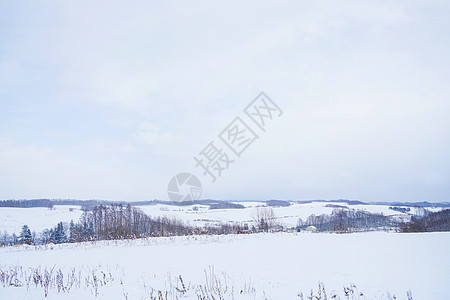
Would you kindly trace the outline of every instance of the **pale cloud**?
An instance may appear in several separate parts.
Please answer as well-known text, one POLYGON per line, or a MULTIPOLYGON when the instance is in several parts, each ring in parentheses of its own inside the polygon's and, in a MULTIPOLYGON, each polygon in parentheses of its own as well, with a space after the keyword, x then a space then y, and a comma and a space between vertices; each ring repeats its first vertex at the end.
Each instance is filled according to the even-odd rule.
POLYGON ((0 175, 0 184, 5 183, 0 198, 34 197, 48 195, 90 198, 164 199, 167 181, 178 172, 186 171, 198 174, 205 187, 204 196, 211 198, 274 198, 297 199, 324 198, 357 198, 361 200, 445 201, 449 196, 450 106, 448 36, 449 21, 442 16, 449 5, 444 2, 401 1, 397 2, 362 1, 326 2, 261 1, 214 3, 204 1, 151 3, 110 1, 106 3, 74 2, 10 4, 14 8, 0 33, 0 141, 5 141, 0 159, 5 175, 0 175), (192 159, 228 125, 262 89, 285 111, 216 184, 211 184, 192 159))
POLYGON ((150 123, 144 120, 139 126, 139 130, 136 134, 136 138, 141 142, 148 145, 165 147, 169 144, 174 142, 175 138, 172 134, 163 131, 159 125, 150 123))

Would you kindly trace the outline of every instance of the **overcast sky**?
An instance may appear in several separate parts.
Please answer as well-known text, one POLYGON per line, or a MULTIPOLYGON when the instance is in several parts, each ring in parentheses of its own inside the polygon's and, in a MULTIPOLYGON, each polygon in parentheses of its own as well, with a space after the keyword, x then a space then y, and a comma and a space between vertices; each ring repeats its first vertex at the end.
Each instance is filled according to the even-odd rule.
POLYGON ((364 201, 450 201, 450 4, 446 1, 238 1, 80 1, 7 1, 0 2, 0 199, 59 198, 128 200, 168 199, 166 186, 173 175, 189 171, 198 176, 203 186, 203 198, 226 199, 356 199, 364 201), (268 122, 266 133, 253 128, 259 137, 237 158, 217 137, 237 115, 250 126, 255 126, 242 111, 262 90, 284 111, 282 115, 268 122), (193 160, 212 141, 235 160, 214 183, 193 160))

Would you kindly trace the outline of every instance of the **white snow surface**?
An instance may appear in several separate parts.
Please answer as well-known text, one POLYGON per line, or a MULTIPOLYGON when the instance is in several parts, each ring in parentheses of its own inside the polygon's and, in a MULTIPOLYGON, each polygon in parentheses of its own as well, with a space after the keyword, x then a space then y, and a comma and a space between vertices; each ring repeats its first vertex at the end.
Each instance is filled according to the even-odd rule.
MULTIPOLYGON (((199 205, 189 206, 173 206, 161 204, 153 205, 139 206, 140 209, 150 216, 167 216, 176 218, 184 221, 193 226, 203 226, 207 224, 230 223, 234 222, 249 223, 253 221, 253 215, 256 207, 266 206, 264 202, 234 202, 245 206, 245 209, 208 209, 208 206, 199 205), (194 206, 198 208, 197 212, 193 210, 194 206)), ((382 213, 385 215, 405 215, 405 214, 389 209, 389 206, 381 205, 348 205, 345 203, 336 203, 315 202, 302 204, 291 202, 291 206, 285 207, 273 207, 274 213, 277 220, 281 225, 288 227, 295 227, 299 218, 305 221, 310 215, 331 214, 336 207, 325 207, 330 204, 344 206, 350 209, 361 210, 365 210, 374 213, 382 213)))
POLYGON ((75 206, 55 205, 52 210, 43 207, 29 208, 18 208, 0 207, 0 232, 6 231, 10 234, 14 233, 19 234, 21 231, 23 225, 28 225, 31 230, 39 233, 43 230, 52 228, 57 225, 58 222, 65 222, 67 223, 73 220, 77 222, 82 214, 79 206, 75 206))
MULTIPOLYGON (((253 222, 253 215, 256 208, 267 205, 263 202, 233 202, 246 206, 242 209, 211 209, 206 205, 197 205, 181 206, 161 204, 152 205, 138 206, 142 211, 152 217, 164 217, 175 218, 183 221, 192 226, 199 226, 238 222, 241 223, 249 223, 253 222), (192 210, 195 206, 198 210, 192 210)), ((24 224, 28 225, 31 230, 39 234, 42 230, 52 228, 60 221, 68 223, 72 220, 78 221, 82 213, 80 206, 72 206, 56 205, 52 211, 46 208, 0 208, 0 232, 6 231, 10 234, 15 233, 20 234, 21 229, 24 224)), ((320 202, 314 202, 302 204, 291 202, 291 206, 285 207, 273 207, 274 212, 277 222, 286 227, 295 227, 299 218, 305 221, 310 215, 331 214, 335 207, 325 207, 330 204, 337 205, 356 210, 365 210, 374 213, 382 213, 385 215, 395 215, 401 217, 408 217, 406 214, 389 209, 389 206, 381 205, 349 205, 344 202, 336 202, 332 203, 320 202)), ((441 209, 439 208, 434 209, 435 212, 441 209)))
MULTIPOLYGON (((323 282, 330 297, 331 291, 338 291, 342 296, 342 287, 354 283, 367 299, 387 299, 387 292, 399 299, 406 299, 406 292, 410 289, 415 300, 450 299, 450 233, 418 233, 410 234, 369 232, 348 234, 304 233, 284 233, 214 236, 198 236, 163 238, 152 238, 129 241, 110 241, 90 243, 66 244, 36 247, 30 246, 0 247, 0 267, 4 269, 10 266, 60 268, 67 273, 74 267, 78 270, 97 268, 113 274, 114 281, 100 288, 98 297, 88 288, 73 289, 67 293, 51 289, 46 299, 127 299, 147 299, 150 288, 165 290, 181 275, 186 285, 202 284, 205 280, 205 269, 208 273, 213 267, 215 275, 227 277, 229 289, 233 288, 237 291, 253 286, 256 292, 249 294, 234 293, 236 299, 296 299, 299 292, 306 294, 312 289, 317 290, 318 281, 323 282)), ((0 299, 44 299, 43 288, 9 287, 0 286, 0 299)), ((198 299, 195 295, 187 293, 179 299, 198 299)))

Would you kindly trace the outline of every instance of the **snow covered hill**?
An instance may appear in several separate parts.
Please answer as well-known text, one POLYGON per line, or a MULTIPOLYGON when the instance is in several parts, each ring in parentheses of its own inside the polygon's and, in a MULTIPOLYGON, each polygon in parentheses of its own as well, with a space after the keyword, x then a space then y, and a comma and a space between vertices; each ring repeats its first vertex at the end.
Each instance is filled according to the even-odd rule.
POLYGON ((335 293, 345 300, 343 287, 355 285, 365 296, 360 299, 389 299, 395 295, 399 299, 407 299, 406 293, 410 290, 414 299, 443 300, 449 297, 448 285, 450 281, 450 233, 406 234, 371 232, 352 234, 299 233, 284 233, 214 236, 199 236, 140 239, 142 240, 51 245, 35 247, 29 246, 4 247, 0 249, 0 275, 16 273, 17 287, 2 285, 0 276, 0 299, 44 299, 44 288, 34 283, 35 274, 53 274, 47 299, 158 299, 159 292, 166 299, 193 299, 206 290, 221 294, 224 299, 300 299, 298 294, 309 295, 311 288, 316 295, 318 282, 323 282, 329 299, 335 293), (76 282, 68 289, 69 280, 76 282))
MULTIPOLYGON (((248 223, 252 223, 255 207, 268 205, 264 202, 236 202, 246 207, 242 209, 209 209, 209 205, 195 205, 181 206, 162 204, 138 206, 142 211, 150 216, 154 217, 161 216, 174 217, 184 221, 188 224, 194 226, 202 226, 206 224, 231 223, 235 222, 248 223)), ((32 231, 38 233, 45 229, 54 227, 60 221, 68 223, 72 220, 78 221, 82 213, 81 206, 77 206, 55 205, 52 210, 40 207, 34 208, 10 208, 0 207, 0 232, 6 231, 10 234, 14 233, 19 234, 21 229, 24 224, 28 225, 32 231)), ((324 202, 299 203, 291 202, 291 206, 281 207, 273 207, 276 220, 282 225, 286 227, 295 227, 299 218, 306 220, 310 215, 331 214, 336 206, 346 207, 349 209, 363 210, 375 213, 382 213, 385 215, 392 215, 405 216, 407 214, 392 210, 386 205, 371 205, 367 204, 351 205, 344 202, 335 202, 332 204, 324 202)))
POLYGON ((43 207, 25 208, 20 208, 0 207, 0 232, 6 231, 10 234, 14 233, 19 234, 23 225, 28 225, 31 229, 37 233, 41 232, 42 230, 52 228, 59 222, 70 222, 71 220, 78 221, 82 213, 80 206, 74 206, 56 205, 51 210, 43 207))

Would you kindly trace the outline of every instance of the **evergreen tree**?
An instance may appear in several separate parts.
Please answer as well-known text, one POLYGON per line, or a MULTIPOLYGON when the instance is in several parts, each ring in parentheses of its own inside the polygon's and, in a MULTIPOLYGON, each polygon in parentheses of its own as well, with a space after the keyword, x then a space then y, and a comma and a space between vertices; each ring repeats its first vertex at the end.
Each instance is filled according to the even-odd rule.
POLYGON ((32 237, 31 232, 28 226, 27 225, 23 225, 19 240, 20 240, 21 243, 31 245, 32 241, 32 237))
POLYGON ((67 241, 66 236, 64 229, 63 223, 61 222, 59 222, 54 232, 54 240, 56 244, 64 243, 67 241))
POLYGON ((75 242, 76 240, 76 230, 75 225, 73 220, 71 220, 69 230, 69 237, 68 241, 71 243, 75 242))

